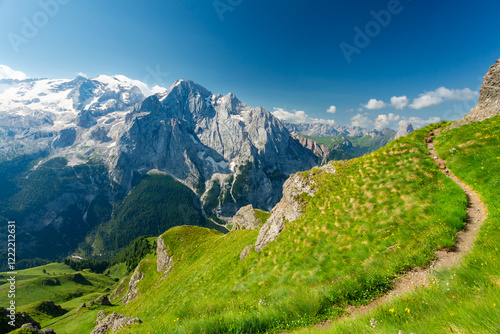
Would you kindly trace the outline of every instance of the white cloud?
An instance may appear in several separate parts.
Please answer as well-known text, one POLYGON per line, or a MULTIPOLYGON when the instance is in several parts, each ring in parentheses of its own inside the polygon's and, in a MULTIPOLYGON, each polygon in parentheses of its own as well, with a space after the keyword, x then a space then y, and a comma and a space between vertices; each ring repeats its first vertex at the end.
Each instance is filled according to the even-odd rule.
POLYGON ((410 118, 406 118, 402 119, 405 120, 409 121, 412 124, 414 128, 418 129, 426 126, 433 123, 437 123, 441 122, 441 118, 437 117, 430 117, 430 118, 426 120, 419 117, 408 117, 410 118))
POLYGON ((80 72, 76 75, 86 78, 88 78, 88 76, 84 73, 80 72))
POLYGON ((16 71, 5 65, 0 65, 0 79, 8 79, 23 80, 28 78, 27 75, 22 72, 18 71, 16 71))
POLYGON ((409 103, 407 96, 402 96, 398 97, 394 96, 391 99, 391 105, 395 108, 401 110, 405 108, 409 103))
POLYGON ((321 119, 309 117, 304 111, 298 111, 294 110, 293 112, 289 112, 281 108, 274 108, 273 115, 279 119, 287 122, 295 124, 312 123, 320 123, 333 125, 336 122, 332 119, 321 119))
POLYGON ((374 99, 370 99, 366 105, 364 105, 365 108, 371 110, 380 109, 386 107, 386 103, 382 102, 384 101, 374 99))
POLYGON ((438 123, 442 120, 438 117, 431 117, 428 119, 423 119, 419 117, 406 117, 392 113, 387 114, 380 114, 373 120, 369 118, 369 115, 365 114, 358 114, 351 118, 351 126, 358 126, 363 128, 381 130, 387 128, 398 129, 402 121, 408 121, 412 124, 414 128, 418 129, 433 123, 438 123))
POLYGON ((376 119, 375 118, 374 126, 376 130, 381 130, 388 127, 392 127, 399 122, 400 118, 401 118, 400 115, 396 115, 392 113, 390 113, 386 115, 384 114, 378 115, 376 119))
POLYGON ((469 88, 461 89, 448 89, 444 87, 441 87, 436 90, 420 94, 418 98, 415 98, 409 106, 413 109, 420 109, 424 108, 438 105, 446 101, 464 101, 476 98, 479 96, 479 92, 473 91, 469 88))
POLYGON ((337 110, 336 106, 333 105, 329 107, 326 111, 328 113, 334 114, 337 110))
POLYGON ((373 121, 372 121, 366 116, 362 114, 357 114, 351 118, 351 124, 352 126, 356 126, 364 128, 372 128, 373 126, 373 121))

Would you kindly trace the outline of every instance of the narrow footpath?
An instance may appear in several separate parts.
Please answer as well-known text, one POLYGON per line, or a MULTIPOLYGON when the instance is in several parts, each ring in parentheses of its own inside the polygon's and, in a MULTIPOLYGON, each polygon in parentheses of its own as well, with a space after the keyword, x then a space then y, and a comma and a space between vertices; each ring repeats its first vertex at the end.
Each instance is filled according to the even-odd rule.
MULTIPOLYGON (((443 173, 461 187, 467 196, 468 203, 467 210, 467 221, 463 230, 457 233, 455 248, 452 250, 441 250, 436 252, 436 259, 426 268, 415 268, 400 278, 395 283, 394 288, 383 296, 366 305, 357 308, 353 307, 348 308, 349 317, 355 318, 366 314, 381 304, 385 303, 393 298, 415 290, 416 288, 425 284, 429 284, 431 273, 436 270, 450 268, 459 264, 464 255, 468 253, 472 248, 480 227, 486 219, 487 215, 487 210, 485 204, 481 201, 480 197, 474 190, 459 179, 447 168, 445 161, 439 158, 434 148, 434 139, 439 133, 440 129, 434 129, 425 140, 431 156, 436 164, 443 173)), ((329 321, 315 325, 315 329, 328 330, 331 326, 331 322, 329 321)))

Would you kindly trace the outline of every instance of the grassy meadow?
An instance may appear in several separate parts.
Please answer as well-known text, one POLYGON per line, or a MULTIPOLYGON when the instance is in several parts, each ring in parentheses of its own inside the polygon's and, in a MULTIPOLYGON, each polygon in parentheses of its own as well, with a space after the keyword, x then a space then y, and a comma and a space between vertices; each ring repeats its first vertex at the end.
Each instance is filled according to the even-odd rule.
MULTIPOLYGON (((392 142, 380 150, 350 161, 330 162, 335 174, 317 168, 299 174, 315 186, 315 196, 298 196, 304 213, 299 219, 288 223, 282 234, 259 253, 253 251, 241 262, 239 256, 244 247, 255 243, 259 231, 239 230, 225 234, 197 226, 179 226, 170 229, 161 236, 173 256, 174 270, 162 280, 163 274, 156 271, 156 255, 150 253, 139 263, 139 270, 145 274, 138 286, 140 296, 125 305, 120 304, 131 274, 118 283, 106 276, 87 273, 81 273, 96 289, 70 300, 46 298, 40 285, 30 284, 40 290, 35 298, 58 300, 58 304, 71 311, 61 317, 43 319, 43 324, 54 328, 57 333, 88 333, 93 329, 98 311, 115 312, 142 319, 144 323, 123 329, 118 333, 245 333, 286 332, 315 333, 316 329, 306 328, 325 319, 334 320, 330 333, 444 333, 495 333, 500 315, 500 278, 498 270, 500 235, 500 207, 498 200, 500 117, 491 120, 442 133, 436 140, 436 148, 453 172, 480 193, 489 210, 488 220, 483 226, 473 250, 460 267, 435 273, 432 283, 410 294, 395 299, 356 319, 347 314, 346 307, 364 305, 391 289, 395 278, 413 268, 426 266, 434 259, 436 250, 453 247, 457 232, 463 228, 466 217, 466 196, 456 184, 441 173, 429 155, 424 139, 434 126, 430 126, 392 142), (76 311, 81 302, 93 300, 113 284, 118 289, 111 307, 95 306, 76 311)), ((28 282, 55 276, 42 274, 40 267, 23 272, 28 282)), ((122 276, 126 269, 123 263, 114 266, 109 272, 122 276)), ((264 221, 270 214, 256 212, 257 217, 264 221)), ((61 278, 76 273, 61 271, 61 278)))
MULTIPOLYGON (((423 287, 411 294, 404 296, 378 308, 371 313, 355 320, 350 316, 341 321, 334 323, 328 333, 398 333, 401 329, 401 333, 500 333, 500 189, 499 185, 500 177, 500 116, 495 118, 442 133, 436 138, 436 148, 440 157, 445 159, 452 172, 478 192, 488 208, 489 216, 479 232, 473 249, 464 259, 461 265, 452 269, 435 272, 432 284, 423 287)), ((307 329, 296 333, 319 333, 319 330, 307 329)))
MULTIPOLYGON (((316 169, 300 174, 316 185, 315 197, 303 196, 297 199, 302 203, 304 214, 294 222, 289 222, 284 232, 260 253, 253 252, 243 261, 239 262, 239 254, 247 246, 255 243, 258 231, 235 231, 224 235, 212 230, 190 226, 174 227, 161 236, 169 247, 174 257, 174 271, 163 280, 157 271, 154 257, 141 262, 140 269, 146 276, 139 284, 140 296, 128 304, 112 307, 115 312, 141 318, 145 323, 120 331, 124 333, 232 333, 280 331, 305 326, 323 319, 341 317, 347 305, 360 305, 368 302, 390 289, 396 276, 416 266, 424 266, 432 260, 437 249, 453 247, 456 233, 464 226, 466 199, 460 188, 442 174, 429 156, 423 140, 429 131, 429 127, 402 138, 373 153, 354 160, 332 163, 336 170, 333 174, 316 169)), ((52 327, 59 333, 71 333, 62 322, 52 327)), ((88 326, 82 317, 81 326, 88 326)), ((89 322, 96 320, 89 315, 89 322)), ((114 301, 119 304, 120 297, 114 301)))

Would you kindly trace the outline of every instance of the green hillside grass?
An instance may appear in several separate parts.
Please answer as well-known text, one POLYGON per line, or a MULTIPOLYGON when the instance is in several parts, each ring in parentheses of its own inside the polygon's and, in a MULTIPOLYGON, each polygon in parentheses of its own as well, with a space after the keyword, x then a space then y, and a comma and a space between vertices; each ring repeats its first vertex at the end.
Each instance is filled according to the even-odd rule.
MULTIPOLYGON (((380 307, 373 313, 353 321, 350 317, 342 319, 347 305, 363 305, 390 289, 395 277, 416 266, 425 266, 435 257, 434 252, 442 248, 453 248, 456 233, 462 228, 465 217, 466 198, 461 189, 441 173, 428 154, 424 140, 432 127, 428 127, 393 142, 372 154, 347 162, 335 162, 336 174, 331 174, 315 169, 300 174, 316 184, 315 197, 301 196, 304 214, 294 222, 288 223, 284 232, 260 253, 253 251, 241 262, 238 255, 247 246, 255 243, 258 231, 239 230, 223 235, 213 230, 192 226, 173 227, 161 236, 173 254, 174 270, 163 281, 156 271, 156 256, 150 253, 138 266, 145 276, 139 284, 140 296, 125 306, 121 304, 122 291, 106 311, 142 318, 144 324, 124 329, 118 333, 222 333, 279 332, 315 323, 323 319, 339 319, 331 329, 332 333, 429 333, 494 333, 500 316, 500 277, 498 270, 500 235, 500 207, 498 200, 500 117, 492 120, 443 133, 436 140, 436 149, 456 174, 479 192, 488 206, 490 214, 480 233, 476 246, 461 267, 437 273, 431 285, 380 307)), ((58 333, 88 333, 95 325, 95 317, 101 308, 81 310, 77 315, 74 309, 62 317, 50 320, 50 325, 58 333)), ((119 285, 126 288, 129 281, 125 278, 119 285)), ((308 329, 299 332, 316 332, 308 329)))
MULTIPOLYGON (((45 300, 50 300, 57 304, 60 304, 91 293, 102 292, 111 287, 115 282, 114 278, 88 272, 76 272, 66 265, 57 263, 52 263, 44 266, 18 271, 16 277, 16 302, 19 310, 24 311, 23 307, 30 310, 33 303, 45 300), (43 274, 43 269, 47 272, 43 274)), ((8 287, 6 283, 0 286, 0 295, 7 296, 8 287)), ((1 300, 0 306, 7 307, 9 302, 6 298, 1 300)), ((0 280, 4 283, 10 273, 0 273, 4 277, 0 280)))
MULTIPOLYGON (((436 138, 436 148, 440 157, 445 159, 449 168, 461 179, 477 191, 487 206, 489 215, 479 233, 473 249, 465 258, 461 266, 435 273, 433 284, 381 307, 371 313, 354 321, 351 317, 333 325, 329 333, 396 333, 400 330, 404 333, 500 333, 500 198, 500 116, 495 118, 442 133, 436 138), (369 326, 371 318, 377 321, 376 327, 369 326)), ((318 330, 304 330, 299 333, 318 333, 318 330)))
MULTIPOLYGON (((424 266, 433 259, 436 249, 453 247, 456 233, 462 228, 465 217, 466 198, 461 189, 441 173, 430 157, 423 139, 431 129, 428 127, 391 143, 379 151, 351 161, 334 164, 337 173, 331 174, 315 169, 300 174, 316 184, 315 197, 302 197, 304 215, 297 220, 288 224, 284 232, 260 253, 253 252, 243 261, 239 262, 239 254, 247 246, 255 243, 258 231, 235 231, 225 235, 197 227, 174 227, 161 236, 174 255, 174 271, 161 282, 154 258, 139 264, 146 277, 139 283, 140 296, 126 305, 112 308, 117 312, 141 318, 145 323, 133 329, 124 329, 121 333, 229 333, 260 332, 290 328, 341 315, 348 304, 357 305, 366 303, 391 288, 393 279, 399 274, 416 266, 424 266)), ((69 328, 57 323, 54 327, 58 333, 70 333, 69 328)), ((81 326, 90 326, 82 321, 81 326)))

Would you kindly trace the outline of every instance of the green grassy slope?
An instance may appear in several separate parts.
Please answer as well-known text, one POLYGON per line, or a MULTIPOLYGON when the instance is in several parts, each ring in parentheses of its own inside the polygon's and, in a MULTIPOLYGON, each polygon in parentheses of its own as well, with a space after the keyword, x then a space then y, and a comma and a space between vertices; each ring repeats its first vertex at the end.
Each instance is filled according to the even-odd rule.
MULTIPOLYGON (((122 333, 199 333, 231 333, 254 332, 299 326, 342 313, 345 305, 365 303, 389 289, 395 276, 413 267, 425 265, 434 258, 434 250, 445 247, 452 247, 457 231, 463 227, 466 199, 460 188, 442 174, 429 156, 423 139, 431 128, 426 128, 396 141, 372 154, 347 162, 334 164, 337 173, 331 174, 315 169, 300 174, 316 184, 315 197, 302 198, 304 214, 297 220, 288 224, 284 232, 260 253, 253 252, 244 260, 239 262, 239 254, 248 245, 255 243, 258 231, 236 231, 223 235, 198 227, 174 227, 162 236, 174 255, 174 271, 161 282, 154 259, 141 262, 140 267, 146 276, 139 284, 140 296, 129 304, 112 308, 117 312, 141 318, 145 323, 135 328, 123 330, 122 333)), ((70 329, 61 324, 54 327, 58 333, 70 333, 70 329)), ((81 326, 91 326, 82 319, 81 326)))
MULTIPOLYGON (((500 185, 500 116, 480 123, 468 125, 441 134, 436 140, 436 148, 440 157, 445 159, 449 168, 460 178, 478 192, 488 208, 489 215, 479 233, 473 249, 459 267, 435 273, 433 284, 409 295, 401 298, 379 308, 370 314, 354 321, 350 318, 334 325, 329 333, 396 333, 400 330, 404 333, 500 333, 500 185), (375 329, 369 324, 372 317, 377 323, 375 329)), ((313 330, 305 330, 300 333, 317 333, 313 330)))
MULTIPOLYGON (((81 296, 96 292, 103 292, 115 283, 113 278, 88 272, 76 272, 66 265, 57 263, 52 263, 44 266, 18 271, 16 277, 16 302, 20 310, 23 311, 23 306, 30 310, 30 304, 45 300, 50 300, 58 304, 60 304, 81 296), (47 273, 42 273, 44 269, 47 273)), ((5 278, 1 278, 0 295, 7 296, 8 287, 5 283, 9 273, 0 273, 5 278)), ((0 306, 7 307, 8 299, 2 299, 0 306)))

